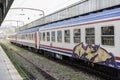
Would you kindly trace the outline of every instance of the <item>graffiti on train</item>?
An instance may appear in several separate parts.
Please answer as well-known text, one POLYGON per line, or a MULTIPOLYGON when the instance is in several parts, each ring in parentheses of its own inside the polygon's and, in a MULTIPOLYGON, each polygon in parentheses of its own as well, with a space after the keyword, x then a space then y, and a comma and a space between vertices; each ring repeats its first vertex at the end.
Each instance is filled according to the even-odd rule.
POLYGON ((75 57, 88 61, 95 63, 99 63, 105 65, 113 67, 117 67, 115 60, 115 58, 112 53, 108 52, 108 51, 101 47, 99 46, 101 45, 96 45, 92 46, 94 45, 89 45, 85 46, 83 45, 85 44, 81 43, 75 46, 73 51, 74 55, 74 57, 75 57))

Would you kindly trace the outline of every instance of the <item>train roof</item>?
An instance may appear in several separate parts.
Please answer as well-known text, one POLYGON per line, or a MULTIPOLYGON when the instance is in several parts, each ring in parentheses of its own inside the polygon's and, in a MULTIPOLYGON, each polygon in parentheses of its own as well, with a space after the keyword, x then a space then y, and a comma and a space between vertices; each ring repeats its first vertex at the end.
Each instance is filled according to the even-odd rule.
POLYGON ((31 32, 35 32, 39 30, 39 27, 35 27, 37 28, 32 28, 24 30, 17 32, 17 34, 27 33, 31 32))
POLYGON ((42 26, 38 29, 40 30, 49 29, 51 28, 55 28, 63 26, 68 26, 73 24, 77 24, 80 23, 78 24, 83 23, 90 22, 94 21, 99 20, 110 18, 118 17, 119 16, 120 18, 120 8, 116 8, 116 9, 109 10, 105 10, 101 12, 97 13, 93 13, 85 16, 80 16, 76 18, 72 18, 67 20, 65 20, 58 22, 53 23, 48 25, 42 26))

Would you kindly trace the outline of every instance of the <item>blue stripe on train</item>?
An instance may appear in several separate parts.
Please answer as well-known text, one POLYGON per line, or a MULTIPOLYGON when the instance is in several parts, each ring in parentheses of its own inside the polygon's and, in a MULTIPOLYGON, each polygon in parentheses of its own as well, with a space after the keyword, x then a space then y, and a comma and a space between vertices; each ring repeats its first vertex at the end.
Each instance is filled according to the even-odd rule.
MULTIPOLYGON (((68 54, 73 56, 75 54, 72 53, 60 50, 53 49, 44 47, 45 46, 39 46, 39 48, 41 48, 51 50, 59 52, 62 52, 64 54, 68 54)), ((120 66, 120 62, 116 62, 118 66, 120 66)))
POLYGON ((116 62, 118 66, 120 66, 120 62, 116 62))
POLYGON ((90 15, 75 17, 77 18, 72 18, 68 20, 65 20, 58 22, 47 25, 41 26, 39 30, 42 30, 47 29, 53 27, 51 28, 55 28, 66 25, 70 25, 74 24, 87 22, 92 21, 100 20, 105 19, 117 17, 120 17, 120 8, 116 8, 118 9, 106 10, 102 12, 89 14, 90 15))
POLYGON ((68 52, 66 51, 58 50, 51 48, 47 48, 43 46, 39 46, 39 48, 42 48, 55 51, 60 52, 66 54, 72 55, 73 53, 68 52))

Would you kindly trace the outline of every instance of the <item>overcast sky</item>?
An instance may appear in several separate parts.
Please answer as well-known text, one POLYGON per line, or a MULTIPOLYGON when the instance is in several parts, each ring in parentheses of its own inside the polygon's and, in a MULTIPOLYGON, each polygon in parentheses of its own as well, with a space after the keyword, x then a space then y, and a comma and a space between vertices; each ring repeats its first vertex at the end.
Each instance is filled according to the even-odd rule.
MULTIPOLYGON (((12 4, 11 8, 22 7, 29 8, 33 8, 37 9, 44 10, 45 14, 46 15, 47 15, 56 11, 70 5, 79 1, 81 0, 14 0, 13 4, 12 4)), ((42 13, 37 11, 25 10, 23 10, 23 11, 19 9, 20 10, 9 10, 9 11, 5 19, 5 22, 2 24, 13 25, 13 24, 17 25, 17 24, 16 22, 8 21, 6 20, 12 20, 23 21, 20 23, 18 24, 23 24, 22 22, 24 22, 24 24, 29 23, 30 21, 35 20, 38 18, 43 17, 38 14, 42 14, 42 13), (25 15, 20 15, 20 14, 24 14, 25 15)))
POLYGON ((81 0, 14 0, 14 2, 12 6, 13 7, 26 7, 40 9, 44 10, 46 14, 48 14, 57 10, 65 7, 66 6, 70 5, 79 1, 81 0))

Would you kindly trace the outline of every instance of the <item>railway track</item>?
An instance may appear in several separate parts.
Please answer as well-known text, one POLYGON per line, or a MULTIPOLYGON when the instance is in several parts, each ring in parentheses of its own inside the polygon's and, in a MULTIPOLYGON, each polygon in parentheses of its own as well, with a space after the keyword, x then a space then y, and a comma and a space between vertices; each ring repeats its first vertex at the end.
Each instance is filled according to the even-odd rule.
POLYGON ((31 74, 31 73, 28 68, 27 70, 25 67, 19 66, 23 69, 30 79, 31 80, 37 80, 35 79, 40 80, 104 80, 103 78, 97 77, 95 75, 87 73, 89 72, 87 71, 83 71, 83 68, 79 67, 76 66, 68 63, 68 59, 67 61, 63 61, 56 59, 55 59, 48 57, 46 58, 46 56, 42 55, 39 54, 39 52, 37 55, 32 53, 33 52, 30 52, 26 50, 25 51, 23 50, 14 50, 14 49, 9 47, 8 49, 18 56, 22 58, 18 59, 15 60, 19 60, 17 61, 22 60, 24 61, 21 61, 29 66, 29 64, 33 65, 35 68, 40 74, 41 75, 46 78, 44 79, 39 79, 41 78, 37 79, 37 77, 35 75, 31 74), (41 56, 41 59, 39 59, 40 57, 41 56), (45 64, 42 63, 44 62, 45 64), (45 57, 46 59, 45 61, 45 57), (44 61, 41 61, 42 60, 44 61), (26 63, 27 62, 29 63, 26 63))
MULTIPOLYGON (((77 71, 77 70, 81 71, 81 70, 94 75, 98 77, 105 78, 103 79, 110 80, 114 80, 112 79, 107 75, 103 73, 97 71, 93 69, 90 68, 92 68, 91 64, 89 67, 83 66, 79 64, 79 61, 76 62, 75 60, 62 60, 55 58, 54 58, 50 56, 43 55, 35 51, 31 51, 32 52, 33 52, 39 56, 42 56, 46 58, 55 62, 56 63, 60 63, 58 64, 63 65, 71 68, 77 71)), ((26 58, 16 52, 16 53, 30 63, 35 66, 38 71, 49 80, 57 80, 57 79, 53 77, 48 73, 37 67, 37 65, 36 65, 32 62, 30 61, 26 58)), ((30 51, 29 49, 26 50, 29 50, 30 51)))
MULTIPOLYGON (((32 62, 23 56, 19 54, 19 53, 14 51, 15 53, 21 57, 34 66, 39 73, 47 80, 57 80, 57 79, 53 77, 53 76, 42 69, 35 64, 33 63, 35 62, 32 62)), ((27 75, 30 75, 28 76, 32 78, 35 79, 34 76, 33 76, 23 68, 22 69, 27 72, 27 75)), ((11 48, 11 50, 12 50, 12 49, 11 48)))
MULTIPOLYGON (((53 61, 62 65, 66 65, 65 66, 73 68, 74 70, 78 70, 81 71, 81 70, 90 74, 92 74, 98 77, 101 77, 102 79, 109 80, 120 80, 120 79, 117 78, 110 75, 108 75, 105 73, 101 72, 98 70, 94 69, 94 65, 89 63, 90 62, 87 62, 85 63, 90 65, 88 66, 84 64, 84 63, 80 61, 70 60, 64 60, 54 59, 50 57, 46 57, 49 59, 53 61)), ((42 55, 45 57, 47 56, 42 55)))
POLYGON ((50 60, 51 60, 62 65, 66 65, 65 66, 73 68, 74 70, 78 70, 81 71, 81 70, 94 75, 98 77, 100 77, 106 80, 120 80, 120 79, 114 77, 110 75, 108 75, 105 73, 101 72, 98 70, 94 69, 94 64, 87 62, 86 63, 86 64, 82 62, 79 60, 75 61, 77 60, 72 60, 70 59, 69 61, 69 57, 67 60, 62 59, 64 60, 56 59, 58 58, 53 58, 49 56, 43 55, 38 54, 40 53, 35 52, 38 56, 42 56, 49 59, 50 60), (90 64, 89 65, 89 66, 86 65, 90 64))

